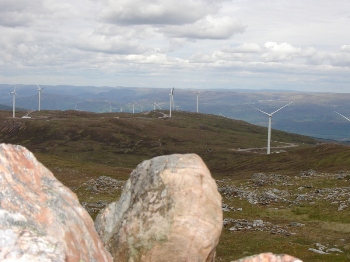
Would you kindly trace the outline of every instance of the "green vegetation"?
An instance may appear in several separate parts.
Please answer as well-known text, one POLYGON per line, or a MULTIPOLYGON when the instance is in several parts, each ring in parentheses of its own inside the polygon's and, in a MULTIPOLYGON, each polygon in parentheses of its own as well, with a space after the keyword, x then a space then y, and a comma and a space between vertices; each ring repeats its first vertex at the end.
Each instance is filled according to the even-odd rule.
MULTIPOLYGON (((345 261, 350 258, 350 237, 349 208, 338 212, 338 204, 314 198, 312 206, 305 201, 293 203, 297 194, 304 194, 314 195, 317 190, 323 194, 330 188, 343 188, 350 187, 350 176, 348 172, 350 164, 350 148, 344 145, 332 144, 322 144, 312 138, 275 130, 272 131, 272 155, 266 155, 267 129, 244 122, 217 116, 174 111, 172 118, 163 118, 165 111, 134 114, 120 113, 109 113, 99 114, 80 111, 44 111, 31 113, 32 119, 12 118, 12 112, 0 111, 0 142, 23 145, 33 152, 40 162, 50 169, 61 182, 72 189, 83 203, 91 204, 108 203, 117 199, 121 191, 114 194, 102 191, 94 190, 82 185, 88 181, 103 176, 125 181, 133 169, 142 161, 161 155, 177 153, 195 153, 202 157, 220 187, 234 187, 261 193, 271 190, 278 192, 288 191, 287 202, 282 201, 252 204, 243 197, 223 195, 223 203, 242 211, 224 212, 224 218, 231 219, 262 220, 278 226, 294 234, 282 234, 265 231, 242 230, 230 231, 232 224, 225 226, 217 251, 217 261, 227 261, 262 252, 287 253, 308 261, 345 261), (253 174, 262 172, 268 174, 277 174, 290 178, 288 183, 258 183, 251 179, 253 174), (340 249, 344 252, 321 255, 307 250, 317 243, 340 249), (317 170, 318 174, 337 173, 343 174, 340 179, 335 175, 300 177, 299 172, 311 169, 317 170), (305 224, 300 227, 290 227, 291 221, 305 224)), ((94 219, 98 208, 90 213, 94 219)))

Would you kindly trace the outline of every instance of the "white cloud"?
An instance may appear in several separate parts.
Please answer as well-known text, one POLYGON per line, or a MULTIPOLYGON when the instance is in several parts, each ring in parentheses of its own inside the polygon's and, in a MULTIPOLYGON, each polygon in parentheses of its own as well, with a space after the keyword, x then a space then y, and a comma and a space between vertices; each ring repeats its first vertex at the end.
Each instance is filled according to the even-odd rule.
POLYGON ((169 26, 160 30, 162 32, 167 36, 177 38, 183 38, 206 39, 227 39, 231 37, 235 34, 243 32, 245 28, 239 20, 228 17, 214 18, 212 16, 208 16, 192 24, 184 26, 169 26))
POLYGON ((114 54, 112 53, 119 54, 138 54, 146 51, 146 49, 141 46, 138 42, 126 37, 125 38, 118 35, 113 36, 109 36, 98 34, 84 33, 80 35, 75 43, 75 45, 78 49, 86 51, 100 52, 114 54))
POLYGON ((341 46, 341 51, 348 52, 350 52, 350 45, 345 45, 341 46))
POLYGON ((266 50, 266 51, 262 56, 262 57, 265 61, 274 62, 290 60, 297 56, 301 54, 301 48, 296 48, 291 45, 287 43, 278 44, 275 42, 266 42, 264 46, 266 50))
POLYGON ((335 66, 346 67, 350 68, 350 45, 342 45, 339 52, 330 54, 330 63, 335 66))
POLYGON ((222 48, 221 49, 222 52, 231 53, 258 53, 262 50, 258 44, 254 43, 245 43, 241 45, 236 47, 226 46, 222 48))

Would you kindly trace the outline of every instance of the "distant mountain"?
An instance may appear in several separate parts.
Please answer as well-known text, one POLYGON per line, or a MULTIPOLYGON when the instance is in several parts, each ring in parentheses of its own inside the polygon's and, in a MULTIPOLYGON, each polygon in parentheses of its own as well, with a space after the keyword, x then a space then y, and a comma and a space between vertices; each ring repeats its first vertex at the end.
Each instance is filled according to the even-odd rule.
MULTIPOLYGON (((272 128, 294 133, 320 138, 350 141, 350 122, 338 115, 334 111, 350 117, 350 94, 298 92, 294 91, 258 90, 212 90, 201 90, 199 96, 199 112, 224 116, 229 118, 246 121, 253 124, 267 126, 268 120, 267 116, 252 107, 253 106, 268 113, 273 112, 287 103, 293 103, 272 116, 272 128)), ((164 110, 169 110, 169 97, 170 89, 150 88, 122 87, 64 86, 50 86, 40 85, 44 88, 42 92, 41 108, 49 110, 67 110, 74 109, 82 111, 89 111, 98 113, 109 112, 131 112, 134 104, 136 112, 153 110, 154 101, 164 110)), ((16 90, 16 106, 30 110, 36 110, 38 106, 38 93, 36 85, 17 85, 16 90)), ((196 90, 175 88, 174 97, 175 105, 174 110, 196 112, 196 90)), ((0 85, 0 104, 12 111, 12 97, 10 93, 13 89, 14 85, 0 85)))

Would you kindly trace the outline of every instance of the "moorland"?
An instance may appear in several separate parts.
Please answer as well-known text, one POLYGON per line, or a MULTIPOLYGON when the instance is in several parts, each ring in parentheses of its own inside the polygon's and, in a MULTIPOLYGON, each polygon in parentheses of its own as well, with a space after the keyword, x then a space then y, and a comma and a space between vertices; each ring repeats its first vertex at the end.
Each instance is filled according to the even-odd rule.
MULTIPOLYGON (((118 199, 123 185, 131 172, 142 161, 156 156, 177 153, 196 153, 204 160, 216 181, 223 198, 224 227, 217 251, 217 261, 229 261, 261 252, 287 253, 306 261, 346 261, 350 259, 350 168, 350 147, 328 141, 327 143, 310 137, 276 130, 272 130, 272 154, 266 155, 267 128, 215 115, 175 111, 171 118, 165 116, 168 112, 160 110, 134 114, 126 113, 96 113, 73 110, 62 111, 56 110, 33 111, 28 118, 12 118, 12 111, 0 111, 0 142, 24 145, 64 184, 74 191, 93 219, 99 210, 109 203, 118 199)), ((27 112, 21 112, 17 115, 23 115, 27 112)))
MULTIPOLYGON (((236 89, 224 90, 212 89, 204 90, 194 90, 175 87, 174 98, 175 105, 174 110, 190 112, 196 112, 196 96, 199 91, 199 113, 219 115, 234 119, 242 120, 256 125, 267 126, 267 116, 256 110, 253 106, 268 113, 270 113, 291 102, 286 108, 273 115, 272 124, 273 128, 289 132, 325 139, 329 139, 341 141, 350 141, 349 131, 350 127, 350 122, 334 112, 336 111, 345 116, 350 117, 350 93, 326 93, 274 90, 242 90, 236 89)), ((42 89, 41 94, 41 109, 50 110, 65 110, 74 109, 98 113, 113 112, 138 112, 154 110, 155 104, 164 110, 169 110, 169 96, 170 88, 103 87, 85 86, 60 86, 40 85, 42 89)), ((17 111, 21 108, 27 112, 38 110, 38 85, 12 85, 0 84, 0 109, 12 110, 13 100, 12 91, 16 88, 16 103, 17 111)))

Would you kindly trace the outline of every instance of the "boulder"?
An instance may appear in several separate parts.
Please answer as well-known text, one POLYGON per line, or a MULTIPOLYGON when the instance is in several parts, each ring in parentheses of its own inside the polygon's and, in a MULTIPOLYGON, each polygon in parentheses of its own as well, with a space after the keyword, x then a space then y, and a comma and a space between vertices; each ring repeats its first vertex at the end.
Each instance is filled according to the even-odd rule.
POLYGON ((56 179, 50 171, 37 161, 33 154, 24 147, 4 144, 0 144, 0 261, 7 261, 82 261, 112 261, 112 258, 99 238, 91 218, 80 204, 75 194, 56 179))
POLYGON ((256 255, 255 255, 237 260, 231 262, 301 262, 303 261, 299 259, 286 254, 276 255, 272 253, 264 253, 256 255))
POLYGON ((202 159, 197 154, 175 154, 167 156, 161 156, 142 162, 131 174, 129 179, 125 185, 119 201, 112 203, 99 213, 95 221, 95 226, 101 238, 116 261, 148 261, 152 262, 165 261, 215 261, 215 250, 218 243, 222 228, 223 218, 221 207, 221 197, 217 189, 216 183, 202 159))

